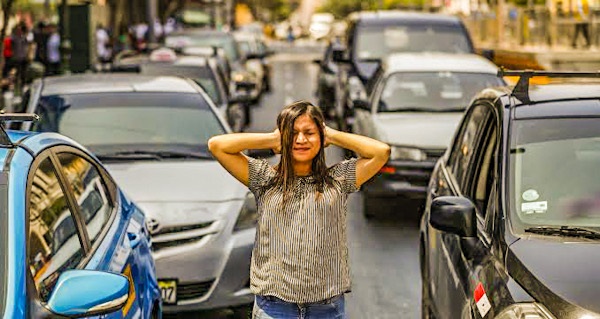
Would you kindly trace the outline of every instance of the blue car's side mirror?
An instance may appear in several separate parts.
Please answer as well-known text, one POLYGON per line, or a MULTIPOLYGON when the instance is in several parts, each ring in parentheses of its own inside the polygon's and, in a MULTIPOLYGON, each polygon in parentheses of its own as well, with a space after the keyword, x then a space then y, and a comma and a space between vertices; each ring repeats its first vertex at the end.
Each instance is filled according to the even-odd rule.
POLYGON ((49 299, 47 306, 53 313, 68 317, 84 317, 111 313, 120 309, 124 306, 128 298, 129 290, 129 280, 123 275, 91 270, 70 270, 61 274, 49 299))

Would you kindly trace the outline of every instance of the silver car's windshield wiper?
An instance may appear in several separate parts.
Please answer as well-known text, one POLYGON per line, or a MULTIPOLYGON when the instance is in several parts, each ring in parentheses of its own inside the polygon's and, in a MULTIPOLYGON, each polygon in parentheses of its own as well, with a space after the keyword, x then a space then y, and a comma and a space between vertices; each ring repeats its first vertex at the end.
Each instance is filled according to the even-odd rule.
POLYGON ((525 232, 542 235, 557 236, 574 237, 578 237, 594 239, 600 239, 600 232, 590 229, 577 227, 563 226, 558 227, 546 226, 542 226, 538 227, 534 227, 526 228, 525 232))
POLYGON ((448 108, 440 109, 436 108, 416 107, 404 107, 406 108, 390 109, 386 109, 379 111, 382 112, 413 112, 434 113, 443 113, 458 112, 462 112, 466 109, 464 107, 448 108))
POLYGON ((148 159, 161 160, 167 158, 183 158, 206 159, 211 159, 212 157, 207 154, 199 152, 173 151, 149 151, 135 150, 133 151, 125 151, 103 154, 97 154, 97 157, 101 160, 127 160, 144 159, 148 159))

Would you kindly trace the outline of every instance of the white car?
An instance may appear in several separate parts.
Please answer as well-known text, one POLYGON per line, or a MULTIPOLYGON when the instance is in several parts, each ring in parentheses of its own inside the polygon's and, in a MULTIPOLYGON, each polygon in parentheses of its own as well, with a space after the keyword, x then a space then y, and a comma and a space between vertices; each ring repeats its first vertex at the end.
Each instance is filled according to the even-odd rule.
POLYGON ((437 160, 445 151, 449 144, 464 110, 476 93, 488 87, 505 85, 504 80, 497 75, 498 67, 486 58, 472 54, 426 53, 400 53, 389 55, 382 64, 382 70, 375 79, 369 100, 354 100, 355 117, 352 129, 354 133, 365 135, 385 142, 393 146, 390 160, 377 176, 363 186, 364 211, 365 217, 374 217, 378 199, 392 198, 405 204, 409 201, 418 205, 425 197, 430 175, 437 160))

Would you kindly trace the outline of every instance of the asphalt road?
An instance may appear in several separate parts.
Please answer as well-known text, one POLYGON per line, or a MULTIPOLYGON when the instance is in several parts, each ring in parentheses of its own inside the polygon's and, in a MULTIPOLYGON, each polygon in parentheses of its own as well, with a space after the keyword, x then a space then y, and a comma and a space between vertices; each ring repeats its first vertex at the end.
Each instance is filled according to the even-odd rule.
MULTIPOLYGON (((350 319, 418 318, 420 314, 420 292, 421 286, 418 265, 418 225, 417 213, 410 209, 399 209, 374 220, 367 221, 363 216, 360 191, 350 196, 348 218, 349 245, 351 262, 352 292, 346 296, 346 311, 350 319)), ((252 107, 252 122, 247 132, 267 132, 274 130, 276 116, 283 106, 294 101, 304 99, 317 103, 314 96, 318 66, 312 63, 312 59, 320 57, 321 48, 310 44, 299 44, 295 47, 278 44, 273 46, 279 53, 270 58, 273 66, 272 82, 273 86, 272 92, 264 95, 256 106, 252 107)), ((335 147, 329 147, 326 154, 328 165, 332 164, 343 159, 343 151, 335 147)), ((228 318, 229 311, 217 311, 189 316, 195 318, 228 318)))

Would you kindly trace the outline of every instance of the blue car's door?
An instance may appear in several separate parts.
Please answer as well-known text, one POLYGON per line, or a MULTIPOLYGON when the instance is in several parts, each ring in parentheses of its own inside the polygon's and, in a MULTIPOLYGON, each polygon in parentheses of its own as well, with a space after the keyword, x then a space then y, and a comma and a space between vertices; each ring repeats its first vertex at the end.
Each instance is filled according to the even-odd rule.
POLYGON ((125 198, 102 166, 84 153, 72 148, 62 147, 56 150, 56 157, 60 165, 59 169, 63 172, 77 205, 76 209, 84 226, 85 232, 90 248, 85 268, 121 273, 131 279, 130 296, 122 310, 105 316, 105 318, 149 318, 154 314, 160 313, 160 303, 158 286, 156 282, 154 265, 149 248, 149 236, 146 230, 144 216, 136 206, 125 198))

